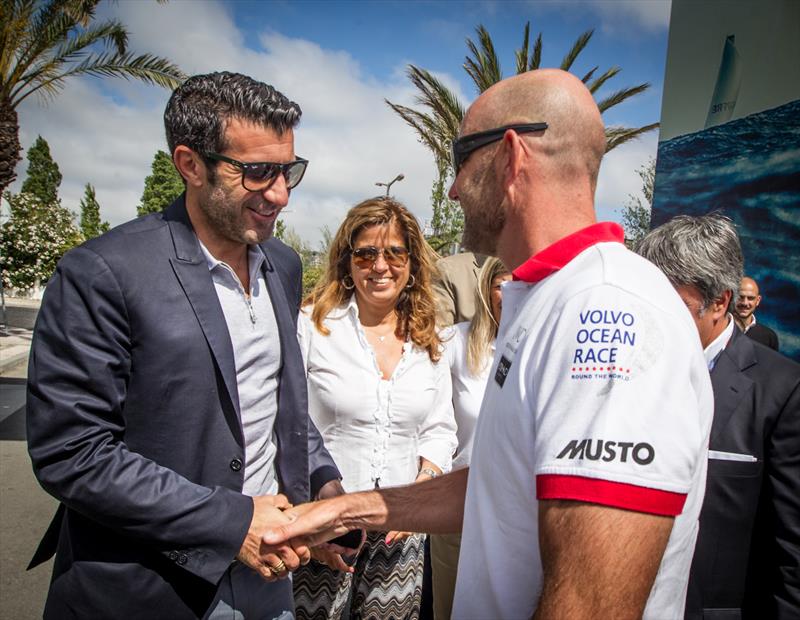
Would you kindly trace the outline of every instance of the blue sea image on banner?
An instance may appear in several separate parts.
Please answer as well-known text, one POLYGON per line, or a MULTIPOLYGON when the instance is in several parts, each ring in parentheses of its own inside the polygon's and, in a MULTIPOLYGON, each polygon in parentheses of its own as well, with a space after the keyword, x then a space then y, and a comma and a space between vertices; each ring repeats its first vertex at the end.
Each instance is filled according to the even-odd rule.
POLYGON ((763 300, 756 314, 757 320, 778 332, 781 352, 800 361, 800 181, 800 99, 781 106, 659 143, 654 192, 652 227, 658 226, 678 214, 700 215, 719 210, 736 223, 742 243, 745 260, 745 274, 757 279, 763 300))

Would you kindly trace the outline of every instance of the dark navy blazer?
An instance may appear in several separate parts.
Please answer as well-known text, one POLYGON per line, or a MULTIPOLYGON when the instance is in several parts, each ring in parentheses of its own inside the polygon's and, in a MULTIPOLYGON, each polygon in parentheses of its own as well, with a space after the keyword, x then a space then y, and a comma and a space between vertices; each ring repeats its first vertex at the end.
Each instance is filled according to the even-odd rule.
POLYGON ((800 619, 800 365, 748 338, 735 327, 732 338, 719 357, 711 373, 715 404, 709 450, 752 456, 753 461, 709 459, 705 498, 700 517, 700 529, 690 575, 685 618, 731 620, 741 618, 800 619))
MULTIPOLYGON (((134 220, 65 254, 48 285, 35 328, 28 375, 27 426, 29 450, 36 476, 45 489, 63 503, 31 565, 47 560, 58 547, 45 617, 193 618, 205 614, 218 582, 239 550, 252 518, 252 501, 242 493, 245 454, 232 345, 210 273, 181 197, 164 212, 134 220)), ((339 473, 308 415, 305 374, 295 332, 301 292, 301 262, 294 251, 272 238, 261 245, 265 254, 264 273, 280 334, 282 364, 275 426, 279 488, 294 503, 304 502, 339 473)))

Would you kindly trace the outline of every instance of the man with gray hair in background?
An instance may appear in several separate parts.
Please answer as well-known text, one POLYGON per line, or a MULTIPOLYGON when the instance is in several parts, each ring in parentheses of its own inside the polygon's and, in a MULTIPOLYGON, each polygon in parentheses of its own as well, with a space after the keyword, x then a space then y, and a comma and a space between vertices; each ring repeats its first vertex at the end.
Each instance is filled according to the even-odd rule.
POLYGON ((700 530, 690 576, 686 608, 686 619, 718 617, 765 618, 800 618, 800 365, 743 335, 727 310, 735 297, 743 272, 743 258, 738 235, 731 220, 718 214, 695 217, 679 216, 650 232, 640 243, 638 252, 662 270, 683 299, 695 320, 711 376, 715 399, 715 410, 711 433, 706 494, 700 518, 700 530))

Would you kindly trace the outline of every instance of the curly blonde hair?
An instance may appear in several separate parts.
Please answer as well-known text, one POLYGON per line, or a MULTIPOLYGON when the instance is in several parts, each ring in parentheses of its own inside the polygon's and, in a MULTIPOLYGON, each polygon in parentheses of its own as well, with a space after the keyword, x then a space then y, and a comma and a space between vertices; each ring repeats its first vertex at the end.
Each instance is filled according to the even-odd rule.
POLYGON ((431 282, 436 271, 435 262, 439 258, 424 238, 415 217, 402 204, 390 197, 376 197, 365 200, 351 208, 331 243, 326 271, 303 304, 314 304, 311 317, 316 329, 322 334, 327 335, 331 332, 324 326, 323 321, 333 308, 340 307, 347 303, 354 291, 345 287, 342 281, 351 274, 350 260, 354 242, 362 230, 372 226, 397 224, 409 252, 410 270, 410 282, 398 297, 395 309, 397 316, 397 333, 399 337, 409 339, 417 346, 427 351, 431 361, 436 362, 441 358, 441 342, 436 329, 436 304, 431 282))

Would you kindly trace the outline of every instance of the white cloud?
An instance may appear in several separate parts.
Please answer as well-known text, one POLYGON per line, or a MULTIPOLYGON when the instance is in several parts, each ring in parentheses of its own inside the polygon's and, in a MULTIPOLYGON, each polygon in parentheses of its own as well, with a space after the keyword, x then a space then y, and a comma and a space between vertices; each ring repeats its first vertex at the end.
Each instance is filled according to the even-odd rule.
POLYGON ((531 0, 530 5, 537 10, 565 12, 570 11, 591 11, 597 14, 601 19, 601 29, 607 33, 623 33, 630 32, 631 27, 640 28, 648 32, 654 32, 665 30, 669 27, 671 0, 531 0))
POLYGON ((617 23, 619 19, 632 19, 640 26, 648 31, 666 30, 669 26, 671 0, 590 0, 590 3, 604 19, 603 26, 604 30, 617 32, 621 29, 617 23))
POLYGON ((656 132, 651 132, 643 137, 620 146, 605 155, 601 166, 596 195, 597 210, 599 219, 606 220, 619 221, 621 216, 620 211, 631 195, 644 198, 642 194, 642 182, 636 171, 642 166, 648 163, 649 159, 656 157, 658 136, 656 132))
MULTIPOLYGON (((171 58, 189 73, 228 69, 242 72, 270 83, 301 104, 304 115, 295 137, 297 153, 311 161, 306 177, 293 194, 283 219, 313 246, 318 242, 322 225, 335 231, 348 208, 363 199, 383 192, 374 182, 389 180, 402 171, 406 178, 392 186, 392 193, 412 210, 423 224, 431 215, 430 192, 434 171, 431 155, 417 140, 411 129, 386 106, 384 99, 412 106, 415 93, 404 74, 402 59, 383 81, 365 75, 358 60, 344 51, 325 49, 310 41, 290 38, 271 30, 263 31, 254 49, 247 48, 225 5, 211 3, 147 3, 119 3, 111 8, 130 29, 132 50, 145 50, 171 58)), ((121 80, 81 80, 73 80, 56 100, 46 107, 28 101, 20 108, 21 142, 27 148, 40 133, 47 140, 64 176, 60 193, 65 206, 77 211, 86 181, 95 184, 103 218, 115 225, 133 218, 154 153, 165 146, 162 122, 163 109, 169 96, 168 91, 121 80)), ((655 149, 654 137, 618 149, 606 158, 599 183, 598 204, 605 209, 618 208, 640 183, 635 171, 655 149)), ((467 103, 454 76, 437 75, 467 103)), ((24 177, 25 161, 18 166, 19 177, 24 177)))

